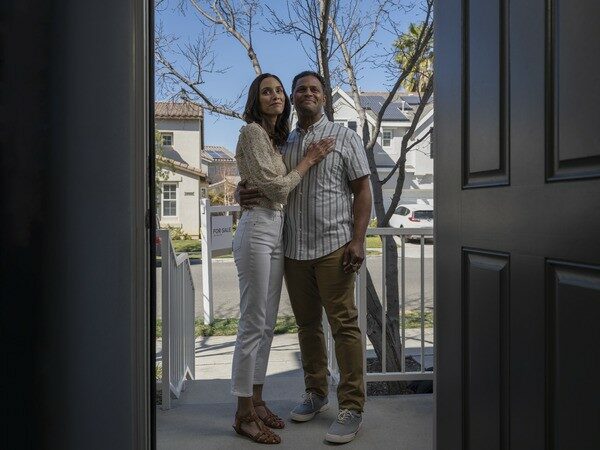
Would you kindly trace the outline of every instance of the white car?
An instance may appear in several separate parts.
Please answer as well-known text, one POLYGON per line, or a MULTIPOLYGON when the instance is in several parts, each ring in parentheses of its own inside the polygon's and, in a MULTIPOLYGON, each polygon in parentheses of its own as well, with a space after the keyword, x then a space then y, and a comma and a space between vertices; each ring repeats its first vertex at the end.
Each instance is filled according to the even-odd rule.
MULTIPOLYGON (((402 204, 397 207, 389 222, 390 226, 398 228, 433 228, 433 206, 424 204, 402 204)), ((420 236, 407 236, 407 239, 417 238, 420 236)))

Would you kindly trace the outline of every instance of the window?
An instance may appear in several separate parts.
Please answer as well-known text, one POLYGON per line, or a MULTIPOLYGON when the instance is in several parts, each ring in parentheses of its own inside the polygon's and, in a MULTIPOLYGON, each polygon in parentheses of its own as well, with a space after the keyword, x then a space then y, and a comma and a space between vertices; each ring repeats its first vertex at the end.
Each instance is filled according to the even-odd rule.
POLYGON ((387 147, 391 146, 392 135, 392 131, 390 130, 383 130, 382 137, 382 145, 383 147, 387 147))
POLYGON ((162 140, 162 144, 166 146, 172 146, 173 144, 173 133, 161 133, 162 140))
POLYGON ((177 216, 177 184, 163 184, 162 191, 162 217, 170 217, 177 216))
POLYGON ((401 206, 396 209, 395 214, 398 214, 404 216, 408 215, 410 212, 410 210, 408 208, 401 206))
POLYGON ((415 219, 433 220, 433 211, 431 210, 416 210, 413 215, 415 219))
POLYGON ((355 121, 349 121, 348 124, 348 128, 354 131, 357 131, 357 122, 355 121))

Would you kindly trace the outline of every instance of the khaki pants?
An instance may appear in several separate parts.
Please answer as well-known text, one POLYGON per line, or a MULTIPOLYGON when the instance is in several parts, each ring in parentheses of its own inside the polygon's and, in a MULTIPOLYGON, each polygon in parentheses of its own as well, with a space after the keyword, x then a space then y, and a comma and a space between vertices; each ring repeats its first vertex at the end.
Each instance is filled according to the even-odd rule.
POLYGON ((322 396, 328 395, 327 372, 327 359, 325 339, 322 327, 322 308, 324 308, 332 331, 340 374, 340 381, 337 392, 340 409, 363 410, 365 397, 363 379, 363 358, 361 336, 358 324, 358 316, 354 301, 354 293, 355 273, 346 274, 343 270, 342 262, 345 246, 330 254, 314 260, 303 261, 285 258, 285 279, 292 307, 299 329, 299 339, 306 390, 314 392, 322 396))

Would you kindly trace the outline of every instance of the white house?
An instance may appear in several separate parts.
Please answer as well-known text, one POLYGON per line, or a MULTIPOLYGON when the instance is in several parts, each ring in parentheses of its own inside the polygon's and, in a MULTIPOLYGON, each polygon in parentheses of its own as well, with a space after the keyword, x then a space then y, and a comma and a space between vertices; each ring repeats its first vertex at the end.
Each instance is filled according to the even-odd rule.
POLYGON ((157 164, 162 167, 168 169, 166 179, 160 181, 160 197, 157 201, 157 211, 161 227, 169 226, 179 228, 191 237, 196 238, 200 237, 200 197, 206 197, 208 185, 207 166, 203 165, 202 150, 204 145, 203 118, 203 111, 200 107, 187 103, 163 102, 155 102, 155 129, 160 133, 162 142, 162 155, 157 156, 157 164))
MULTIPOLYGON (((402 138, 411 125, 414 113, 420 102, 418 95, 401 93, 397 95, 387 108, 383 118, 379 138, 374 150, 375 161, 377 166, 380 179, 384 179, 391 171, 400 155, 402 138)), ((431 139, 429 135, 407 154, 406 175, 401 199, 401 203, 420 203, 433 204, 433 161, 431 151, 431 139)), ((355 130, 362 136, 362 130, 357 129, 358 118, 352 97, 337 86, 333 92, 334 113, 335 121, 355 130)), ((377 116, 388 93, 384 92, 362 92, 360 96, 362 105, 365 109, 370 130, 372 135, 377 116)), ((426 106, 422 115, 411 143, 415 142, 427 134, 433 124, 433 104, 431 100, 426 106)), ((388 208, 397 180, 397 172, 383 187, 384 206, 388 208)))

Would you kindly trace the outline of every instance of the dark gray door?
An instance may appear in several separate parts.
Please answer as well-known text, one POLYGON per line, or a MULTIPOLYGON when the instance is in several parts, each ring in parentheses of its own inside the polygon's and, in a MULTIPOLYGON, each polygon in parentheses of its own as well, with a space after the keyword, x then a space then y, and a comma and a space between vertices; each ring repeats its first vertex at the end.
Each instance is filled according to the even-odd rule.
POLYGON ((596 0, 439 0, 436 11, 436 219, 436 346, 436 448, 440 450, 551 449, 571 450, 600 449, 600 251, 600 3, 596 0))

